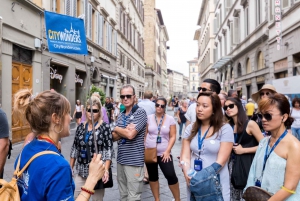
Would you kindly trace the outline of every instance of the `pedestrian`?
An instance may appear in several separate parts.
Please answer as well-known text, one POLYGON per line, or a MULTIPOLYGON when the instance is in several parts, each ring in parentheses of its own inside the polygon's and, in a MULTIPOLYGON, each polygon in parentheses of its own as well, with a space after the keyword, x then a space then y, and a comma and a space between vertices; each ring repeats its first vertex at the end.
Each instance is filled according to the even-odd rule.
POLYGON ((101 160, 105 163, 105 172, 102 178, 102 188, 95 190, 95 194, 91 197, 93 201, 99 200, 103 201, 104 191, 103 184, 109 182, 107 181, 113 178, 109 178, 109 172, 112 156, 112 137, 111 133, 110 126, 102 120, 100 99, 92 95, 91 99, 86 101, 86 112, 87 122, 80 124, 77 128, 73 144, 71 148, 70 159, 70 165, 73 171, 76 172, 74 176, 75 178, 75 199, 79 194, 81 189, 80 188, 84 183, 88 175, 88 166, 91 160, 91 157, 95 152, 93 128, 91 112, 93 112, 95 134, 96 134, 97 139, 96 139, 99 152, 102 156, 101 160), (92 104, 91 106, 90 102, 91 100, 92 104))
POLYGON ((292 102, 292 106, 290 116, 294 118, 294 121, 292 125, 291 126, 291 130, 293 135, 299 140, 300 140, 300 99, 296 97, 295 97, 292 102))
POLYGON ((245 107, 247 116, 249 120, 251 120, 255 110, 255 106, 252 99, 250 98, 249 97, 248 102, 245 107))
POLYGON ((0 108, 0 179, 3 179, 4 166, 6 162, 6 158, 8 154, 9 150, 9 143, 10 145, 9 138, 9 127, 7 117, 5 112, 0 108))
POLYGON ((83 109, 84 108, 83 105, 82 105, 80 100, 77 100, 76 102, 75 109, 73 115, 73 119, 76 118, 76 123, 78 126, 81 122, 82 115, 83 109))
POLYGON ((179 102, 178 97, 175 97, 175 100, 173 104, 175 105, 173 105, 174 107, 174 118, 177 114, 177 113, 179 106, 179 102))
POLYGON ((174 109, 174 107, 175 97, 174 95, 171 101, 171 105, 173 111, 174 109))
POLYGON ((179 125, 179 137, 178 139, 180 142, 182 134, 183 126, 185 126, 186 122, 186 117, 184 116, 188 109, 188 101, 184 100, 182 103, 182 106, 179 108, 176 117, 177 115, 177 121, 179 125))
POLYGON ((228 97, 238 98, 238 94, 236 90, 232 89, 230 89, 227 94, 228 94, 228 97))
POLYGON ((114 124, 115 126, 119 113, 120 115, 120 108, 121 102, 120 104, 120 99, 116 99, 115 103, 114 112, 114 124))
POLYGON ((257 124, 253 121, 248 119, 242 105, 240 99, 236 98, 228 98, 225 103, 224 110, 227 118, 230 125, 233 129, 234 135, 234 142, 233 151, 231 159, 229 163, 229 170, 231 178, 231 187, 230 191, 231 195, 231 201, 241 201, 242 197, 243 190, 246 185, 248 176, 252 162, 260 140, 264 137, 261 132, 257 124), (237 168, 233 169, 234 165, 236 161, 237 157, 244 162, 241 168, 245 171, 241 171, 237 168))
POLYGON ((146 132, 145 143, 145 148, 157 148, 157 163, 146 163, 147 168, 149 176, 149 181, 150 185, 155 201, 159 201, 160 194, 159 189, 158 164, 168 182, 169 187, 176 201, 180 201, 180 193, 178 179, 175 172, 173 161, 173 157, 171 153, 171 150, 174 145, 176 138, 176 123, 173 117, 167 114, 166 115, 166 110, 167 102, 165 98, 158 98, 156 104, 156 113, 148 116, 148 120, 146 132))
MULTIPOLYGON (((217 93, 215 94, 219 94, 221 90, 221 88, 220 83, 213 79, 205 79, 198 88, 199 93, 202 92, 211 91, 217 93)), ((191 104, 188 109, 185 115, 186 119, 187 119, 186 123, 186 127, 190 124, 196 121, 196 112, 197 102, 191 104)))
MULTIPOLYGON (((43 200, 47 201, 58 200, 74 200, 74 183, 72 177, 72 172, 69 163, 59 152, 57 147, 59 139, 70 135, 70 125, 71 117, 70 115, 71 109, 69 101, 62 95, 54 91, 48 90, 40 93, 35 96, 32 95, 31 90, 24 89, 17 92, 14 97, 14 113, 22 114, 29 124, 31 129, 37 137, 23 148, 15 163, 15 169, 19 163, 21 170, 32 156, 43 151, 52 151, 58 154, 48 154, 40 156, 33 160, 30 165, 23 173, 17 182, 21 199, 21 201, 34 200, 43 200)), ((95 155, 89 165, 89 174, 84 184, 81 188, 80 196, 75 200, 80 201, 87 201, 93 193, 93 189, 97 182, 103 175, 105 170, 103 161, 100 160, 101 154, 95 155)))
POLYGON ((113 116, 114 110, 113 105, 110 101, 110 98, 108 97, 106 97, 105 106, 106 109, 109 122, 110 125, 113 121, 113 116))
POLYGON ((217 94, 209 91, 205 92, 200 92, 197 99, 196 116, 197 117, 196 121, 188 126, 185 131, 182 144, 181 157, 180 156, 181 163, 185 164, 183 167, 185 179, 188 186, 188 192, 187 200, 202 200, 206 200, 201 198, 209 197, 209 200, 219 200, 230 201, 230 185, 228 166, 228 161, 233 145, 234 140, 233 131, 229 124, 224 123, 220 100, 217 94), (190 168, 198 172, 197 175, 192 178, 186 173, 190 168), (195 188, 199 188, 199 186, 205 186, 206 190, 201 191, 197 190, 197 194, 193 191, 192 195, 189 190, 195 190, 195 188), (201 181, 196 178, 202 177, 201 181), (193 180, 193 185, 189 182, 193 180), (196 195, 198 198, 194 199, 196 195))
POLYGON ((132 200, 141 200, 141 196, 143 187, 144 169, 144 137, 146 129, 147 119, 147 115, 144 109, 140 108, 138 105, 134 105, 135 95, 135 90, 133 86, 128 84, 123 86, 120 91, 120 96, 121 100, 125 107, 125 109, 118 117, 117 124, 113 131, 113 137, 114 141, 118 141, 117 169, 117 178, 119 187, 120 197, 121 201, 132 200))
POLYGON ((246 112, 246 103, 247 105, 246 96, 244 95, 242 95, 241 101, 244 109, 246 112))
POLYGON ((220 99, 222 108, 223 115, 225 113, 223 108, 224 108, 225 101, 226 101, 228 97, 226 93, 227 92, 221 91, 218 95, 220 99))
POLYGON ((100 97, 99 92, 95 92, 91 95, 93 96, 97 96, 95 97, 99 98, 101 106, 102 115, 102 119, 105 123, 109 124, 109 120, 106 109, 104 109, 106 108, 102 106, 101 99, 101 95, 100 97))
POLYGON ((191 97, 191 99, 189 103, 189 106, 196 102, 194 97, 191 97))
POLYGON ((251 186, 257 186, 272 194, 272 196, 269 201, 285 200, 288 201, 300 201, 300 184, 299 180, 300 174, 300 143, 288 130, 292 124, 293 119, 290 115, 290 105, 286 97, 281 94, 277 93, 261 100, 258 104, 264 130, 268 131, 272 135, 261 140, 257 149, 249 174, 246 189, 251 186))

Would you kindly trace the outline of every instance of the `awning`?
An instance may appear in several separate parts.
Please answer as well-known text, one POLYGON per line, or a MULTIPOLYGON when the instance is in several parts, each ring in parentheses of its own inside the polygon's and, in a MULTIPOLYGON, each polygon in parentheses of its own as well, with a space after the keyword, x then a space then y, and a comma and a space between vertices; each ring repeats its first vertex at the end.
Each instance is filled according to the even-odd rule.
POLYGON ((225 56, 223 57, 216 62, 213 66, 212 68, 218 69, 227 63, 231 60, 232 56, 225 56))
POLYGON ((119 73, 121 77, 126 78, 127 77, 126 74, 123 73, 119 73))

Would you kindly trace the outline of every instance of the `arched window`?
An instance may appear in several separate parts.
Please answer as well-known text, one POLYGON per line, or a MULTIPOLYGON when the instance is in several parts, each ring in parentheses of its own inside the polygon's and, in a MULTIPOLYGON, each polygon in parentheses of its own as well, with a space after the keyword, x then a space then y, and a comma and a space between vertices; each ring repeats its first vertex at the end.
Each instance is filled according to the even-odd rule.
POLYGON ((247 74, 251 73, 252 69, 251 68, 250 59, 248 58, 246 62, 246 72, 247 74))
POLYGON ((257 59, 257 69, 259 70, 264 68, 264 57, 262 52, 259 52, 257 59))
POLYGON ((242 68, 240 63, 239 62, 237 69, 237 73, 238 77, 241 76, 242 76, 242 68))
POLYGON ((234 78, 234 74, 233 67, 231 67, 230 73, 230 77, 233 78, 234 78))

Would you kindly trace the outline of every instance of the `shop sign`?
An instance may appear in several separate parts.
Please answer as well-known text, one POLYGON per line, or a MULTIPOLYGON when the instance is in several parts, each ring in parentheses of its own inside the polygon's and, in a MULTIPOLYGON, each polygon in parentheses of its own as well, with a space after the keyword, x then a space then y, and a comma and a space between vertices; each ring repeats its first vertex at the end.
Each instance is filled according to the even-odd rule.
POLYGON ((55 73, 57 72, 57 70, 52 68, 51 66, 50 69, 50 78, 52 79, 56 79, 60 80, 60 84, 63 78, 63 76, 59 74, 55 73))
POLYGON ((275 71, 283 69, 286 69, 288 67, 288 63, 287 59, 283 59, 283 60, 278 61, 274 63, 274 69, 275 71))
POLYGON ((282 38, 281 23, 281 0, 275 0, 275 28, 276 36, 277 46, 277 50, 280 50, 282 38))
POLYGON ((83 79, 79 78, 79 75, 75 74, 75 83, 80 83, 82 87, 83 81, 83 79))
POLYGON ((258 76, 256 79, 257 82, 264 82, 265 81, 265 77, 263 76, 258 76))
POLYGON ((103 53, 99 53, 99 57, 104 60, 108 62, 110 62, 110 58, 104 54, 103 53))

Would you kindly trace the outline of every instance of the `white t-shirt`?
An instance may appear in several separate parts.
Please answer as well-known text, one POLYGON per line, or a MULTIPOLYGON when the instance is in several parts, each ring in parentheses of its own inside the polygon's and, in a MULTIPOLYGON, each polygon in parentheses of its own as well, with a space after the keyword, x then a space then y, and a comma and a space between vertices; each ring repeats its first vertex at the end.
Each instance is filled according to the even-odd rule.
POLYGON ((192 123, 194 123, 196 120, 196 111, 197 103, 194 103, 189 106, 187 111, 185 115, 186 119, 192 123))
POLYGON ((296 128, 300 128, 300 110, 297 110, 293 108, 291 110, 291 117, 295 118, 294 119, 294 121, 291 126, 291 127, 296 128))

